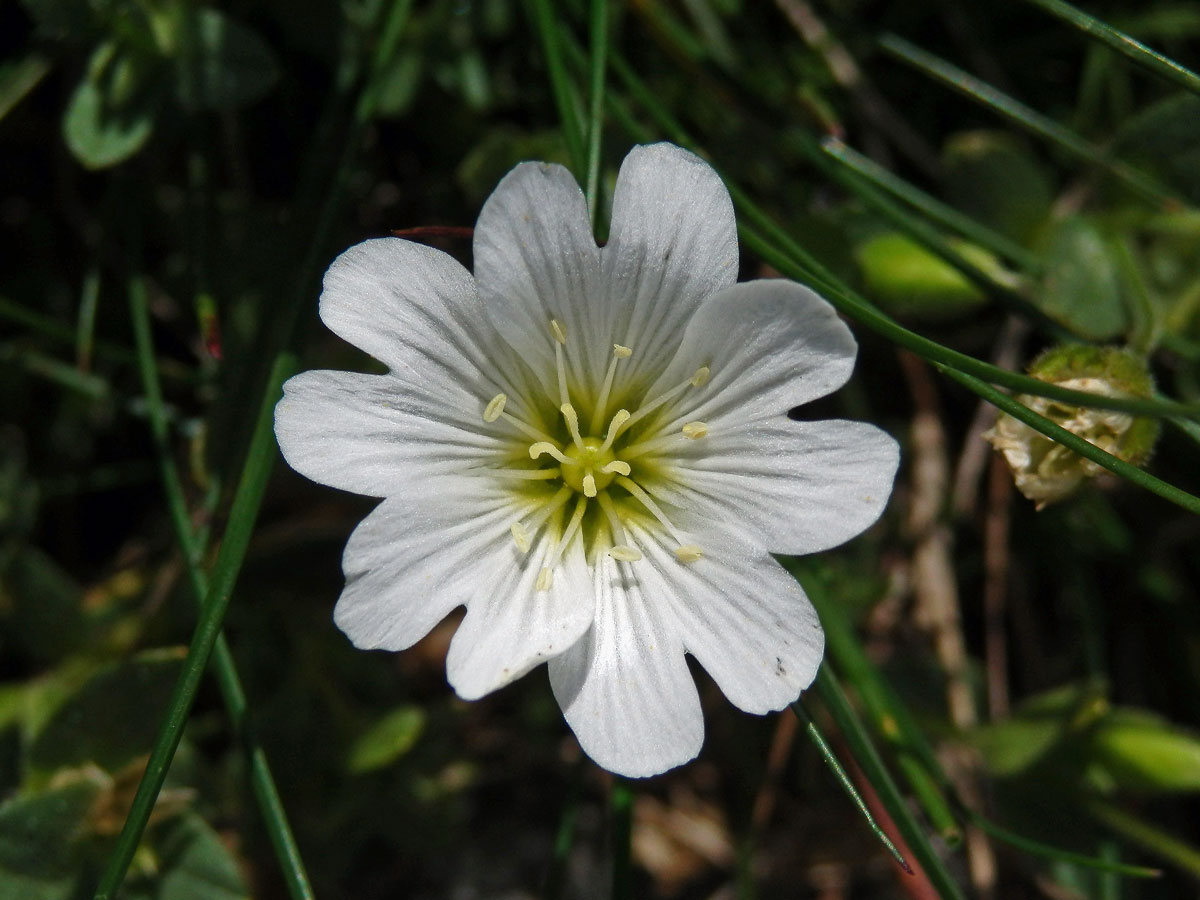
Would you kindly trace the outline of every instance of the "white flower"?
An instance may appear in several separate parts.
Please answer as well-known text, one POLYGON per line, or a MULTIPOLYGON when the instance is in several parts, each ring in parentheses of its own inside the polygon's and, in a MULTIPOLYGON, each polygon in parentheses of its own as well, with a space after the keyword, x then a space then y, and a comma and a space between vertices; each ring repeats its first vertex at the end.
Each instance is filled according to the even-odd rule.
POLYGON ((603 249, 592 238, 584 196, 568 171, 557 165, 522 163, 505 177, 481 211, 474 237, 474 277, 444 252, 398 239, 369 240, 342 253, 326 273, 319 311, 328 327, 389 367, 386 376, 315 370, 291 378, 276 411, 276 432, 287 463, 314 481, 384 500, 352 533, 343 556, 346 584, 334 620, 359 648, 407 649, 458 605, 468 610, 448 650, 448 679, 461 697, 477 699, 547 662, 554 694, 585 752, 606 769, 632 777, 655 774, 694 758, 703 742, 702 712, 685 653, 697 659, 736 706, 758 715, 783 708, 812 682, 824 649, 821 626, 802 589, 769 554, 806 554, 839 545, 877 520, 890 492, 898 457, 896 442, 872 425, 845 421, 793 421, 788 410, 839 388, 850 376, 857 347, 827 302, 799 284, 775 279, 735 285, 738 253, 731 198, 712 169, 696 156, 666 143, 635 148, 623 163, 614 195, 610 238, 603 249))

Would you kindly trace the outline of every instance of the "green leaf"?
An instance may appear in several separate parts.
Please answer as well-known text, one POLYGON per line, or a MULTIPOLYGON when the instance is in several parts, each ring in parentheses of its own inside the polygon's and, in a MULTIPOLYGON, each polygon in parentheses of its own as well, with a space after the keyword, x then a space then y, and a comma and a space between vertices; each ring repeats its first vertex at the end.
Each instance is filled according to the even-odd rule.
POLYGON ((1043 277, 1033 300, 1049 316, 1084 338, 1094 340, 1110 340, 1122 334, 1129 326, 1129 317, 1122 294, 1120 277, 1113 253, 1106 239, 1096 227, 1080 217, 1070 217, 1051 226, 1042 243, 1044 263, 1043 277))
POLYGON ((424 71, 424 62, 421 54, 416 50, 409 49, 398 52, 377 77, 374 83, 374 110, 379 117, 396 117, 406 112, 416 96, 424 71))
POLYGON ((0 572, 0 620, 5 626, 4 656, 9 658, 14 651, 42 663, 53 662, 80 648, 90 638, 83 613, 81 588, 55 560, 36 547, 25 545, 15 554, 7 568, 0 572))
POLYGON ((279 78, 279 68, 273 51, 254 31, 214 9, 202 8, 186 19, 181 29, 179 53, 175 60, 179 68, 176 81, 178 99, 185 108, 227 110, 249 105, 269 93, 279 78))
POLYGON ((395 709, 383 716, 356 741, 349 754, 348 767, 350 772, 358 774, 378 769, 390 764, 410 751, 420 737, 424 729, 426 718, 424 710, 417 706, 404 706, 395 709))
POLYGON ((126 52, 109 41, 100 45, 92 55, 87 72, 75 90, 64 113, 63 124, 64 138, 73 155, 87 168, 97 169, 113 166, 132 156, 145 145, 153 130, 161 93, 153 81, 154 67, 146 57, 126 52))
POLYGON ((1114 138, 1114 150, 1140 167, 1155 173, 1194 203, 1200 202, 1200 97, 1189 93, 1180 93, 1156 102, 1124 124, 1114 138))
POLYGON ((30 750, 29 763, 35 768, 48 772, 91 762, 113 774, 149 751, 157 729, 157 718, 165 707, 185 654, 180 647, 143 652, 132 659, 103 669, 91 677, 81 689, 63 703, 39 731, 30 750))
POLYGON ((948 197, 957 208, 1000 232, 1021 242, 1027 242, 1049 213, 1054 197, 1051 181, 1043 168, 1018 139, 1007 133, 987 131, 971 131, 955 135, 947 142, 943 156, 945 186, 948 197))
POLYGON ((240 872, 237 861, 215 831, 198 815, 186 814, 173 824, 159 846, 161 876, 155 896, 156 900, 240 900, 249 896, 249 892, 240 872))
POLYGON ((976 730, 971 736, 972 743, 981 751, 988 771, 998 777, 1008 777, 1024 773, 1040 763, 1049 761, 1054 752, 1079 734, 1080 729, 1108 709, 1102 697, 1087 686, 1069 685, 1033 697, 1021 704, 1008 718, 991 723, 976 730))
POLYGON ((4 63, 0 68, 0 119, 2 119, 43 80, 52 68, 50 60, 38 53, 30 53, 22 58, 4 63))
MULTIPOLYGON (((987 302, 986 296, 962 273, 912 239, 897 232, 889 232, 869 239, 857 248, 855 254, 869 292, 882 308, 895 316, 933 320, 945 320, 975 311, 987 302)), ((977 264, 997 266, 998 262, 988 252, 960 242, 955 247, 977 264)))
POLYGON ((1176 727, 1154 715, 1137 710, 1117 709, 1097 724, 1091 736, 1090 748, 1093 765, 1088 769, 1091 780, 1099 786, 1143 793, 1175 793, 1200 791, 1200 736, 1176 727))
POLYGON ((101 786, 97 781, 82 777, 57 789, 11 800, 0 807, 0 900, 65 900, 74 896, 78 865, 78 844, 92 803, 101 786))

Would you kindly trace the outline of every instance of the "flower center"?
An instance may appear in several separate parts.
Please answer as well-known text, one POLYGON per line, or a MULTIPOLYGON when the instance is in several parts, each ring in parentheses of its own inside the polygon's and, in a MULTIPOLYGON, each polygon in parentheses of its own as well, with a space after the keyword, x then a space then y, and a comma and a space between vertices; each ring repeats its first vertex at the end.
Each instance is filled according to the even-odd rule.
MULTIPOLYGON (((703 556, 700 548, 686 541, 642 483, 654 475, 653 455, 678 440, 699 440, 708 434, 704 422, 688 422, 677 432, 654 434, 645 421, 633 441, 628 442, 629 429, 689 390, 702 387, 709 379, 708 367, 701 367, 689 379, 639 404, 633 412, 619 407, 609 417, 617 366, 632 355, 632 348, 614 344, 609 365, 589 415, 586 436, 581 430, 579 413, 570 398, 566 361, 567 335, 558 320, 551 320, 548 327, 554 343, 558 414, 551 429, 538 428, 506 411, 507 394, 496 394, 482 411, 485 423, 502 420, 532 442, 525 445, 528 456, 537 466, 510 464, 496 471, 528 486, 521 494, 537 498, 531 510, 510 525, 511 536, 521 553, 531 552, 536 535, 543 530, 550 546, 536 585, 538 590, 549 590, 558 560, 578 534, 583 541, 590 562, 599 548, 620 562, 631 563, 642 560, 642 553, 629 541, 626 525, 633 516, 659 524, 676 542, 675 554, 680 562, 694 562, 703 556), (633 460, 639 460, 640 472, 634 478, 633 460)), ((593 396, 592 392, 580 390, 576 396, 593 396)), ((533 411, 537 403, 526 404, 533 411)))
POLYGON ((592 437, 582 438, 582 446, 570 445, 565 452, 565 456, 574 464, 564 464, 562 470, 562 481, 575 490, 589 496, 596 496, 598 492, 606 489, 616 475, 616 471, 604 468, 617 460, 611 449, 606 449, 602 440, 592 437))

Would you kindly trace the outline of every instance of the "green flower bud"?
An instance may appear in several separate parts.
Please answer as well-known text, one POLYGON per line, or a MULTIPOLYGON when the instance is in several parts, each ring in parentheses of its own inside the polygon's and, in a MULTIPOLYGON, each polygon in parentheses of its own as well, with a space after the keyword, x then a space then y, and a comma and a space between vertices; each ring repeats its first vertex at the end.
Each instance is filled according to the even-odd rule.
MULTIPOLYGON (((1007 414, 1000 414, 993 428, 983 435, 1003 455, 1013 471, 1016 487, 1040 509, 1069 496, 1089 479, 1101 473, 1104 469, 1007 414)), ((1031 376, 1061 387, 1112 397, 1150 397, 1155 386, 1144 359, 1123 348, 1082 345, 1065 345, 1047 350, 1029 367, 1031 376)), ((1142 465, 1149 459, 1159 432, 1158 421, 1117 411, 1077 406, 1042 397, 1019 394, 1018 401, 1076 435, 1133 465, 1142 465)))

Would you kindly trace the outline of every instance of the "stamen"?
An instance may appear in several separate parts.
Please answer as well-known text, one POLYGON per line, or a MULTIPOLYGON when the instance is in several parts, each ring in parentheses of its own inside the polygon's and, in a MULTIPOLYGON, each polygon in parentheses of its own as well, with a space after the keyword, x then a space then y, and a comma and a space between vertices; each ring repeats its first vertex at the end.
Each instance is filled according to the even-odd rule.
POLYGON ((626 476, 630 475, 631 469, 627 462, 619 460, 614 460, 607 464, 600 469, 601 473, 612 474, 614 473, 626 476))
POLYGON ((547 567, 543 567, 540 572, 535 583, 535 589, 540 592, 545 592, 549 590, 552 585, 553 579, 553 575, 551 569, 547 567))
POLYGON ((643 488, 630 478, 622 476, 618 476, 615 481, 623 487, 649 511, 663 526, 679 544, 683 545, 683 538, 661 509, 643 488))
POLYGON ((681 430, 684 435, 691 439, 699 439, 705 437, 708 432, 708 427, 706 423, 699 421, 692 421, 683 425, 681 430))
POLYGON ((642 553, 635 548, 625 545, 617 545, 608 550, 608 555, 619 561, 630 562, 638 561, 642 559, 642 553))
POLYGON ((546 567, 552 570, 557 564, 563 552, 579 529, 587 506, 587 498, 580 496, 577 500, 576 505, 568 524, 561 537, 549 554, 546 563, 546 567))
POLYGON ((627 424, 632 424, 675 398, 689 387, 701 387, 709 380, 710 370, 706 365, 696 371, 690 378, 668 390, 640 408, 632 415, 627 424))
POLYGON ((627 409, 619 409, 614 415, 608 427, 605 441, 597 452, 603 453, 609 450, 617 437, 621 428, 631 417, 627 409))
POLYGON ((521 553, 528 553, 531 548, 531 536, 528 531, 524 528, 520 522, 514 522, 510 527, 510 531, 515 544, 521 553))
POLYGON ((702 549, 698 546, 694 545, 681 545, 674 551, 677 558, 684 563, 690 563, 698 561, 703 555, 702 549))
POLYGON ((569 396, 567 388, 564 352, 563 348, 566 342, 565 331, 556 319, 550 319, 550 329, 555 342, 555 356, 558 392, 561 406, 569 403, 569 396))
POLYGON ((568 465, 577 466, 581 464, 577 461, 566 457, 554 444, 547 441, 539 441, 530 445, 529 450, 530 459, 536 459, 545 454, 549 455, 563 465, 568 465))
POLYGON ((535 441, 552 442, 552 438, 543 432, 531 426, 507 412, 501 411, 498 416, 535 441))
POLYGON ((563 415, 573 442, 580 451, 586 453, 586 449, 579 428, 578 416, 576 411, 570 403, 563 403, 560 409, 563 415))
POLYGON ((483 420, 488 423, 496 421, 503 412, 508 397, 503 393, 499 393, 488 402, 483 414, 483 420))
POLYGON ((607 406, 618 360, 627 358, 632 355, 632 349, 623 345, 613 344, 613 357, 610 361, 598 400, 594 408, 590 428, 592 434, 597 431, 607 411, 607 406))
POLYGON ((589 470, 582 480, 583 492, 586 497, 591 498, 596 498, 598 491, 593 473, 589 470))
POLYGON ((610 495, 606 492, 599 495, 597 499, 608 521, 614 540, 614 545, 609 551, 609 555, 621 561, 635 561, 641 558, 641 553, 629 545, 624 528, 618 516, 610 495), (638 554, 633 557, 617 554, 627 554, 629 553, 638 554))

